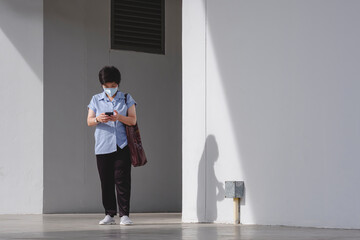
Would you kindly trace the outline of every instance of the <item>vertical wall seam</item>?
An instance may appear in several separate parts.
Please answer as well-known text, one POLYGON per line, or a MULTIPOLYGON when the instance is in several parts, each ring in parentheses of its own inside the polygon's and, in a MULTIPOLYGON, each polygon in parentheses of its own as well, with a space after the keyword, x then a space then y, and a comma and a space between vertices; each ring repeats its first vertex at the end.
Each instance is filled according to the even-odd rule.
MULTIPOLYGON (((87 55, 88 47, 87 31, 88 21, 88 14, 89 8, 87 7, 88 5, 84 2, 82 2, 83 6, 84 6, 83 11, 83 26, 84 48, 84 65, 85 67, 83 79, 85 88, 85 93, 83 96, 83 102, 86 104, 88 100, 87 98, 88 94, 88 82, 87 84, 88 78, 87 79, 88 71, 88 62, 87 58, 88 54, 87 55)), ((87 173, 86 175, 87 151, 87 147, 86 142, 83 146, 83 175, 83 191, 85 188, 86 183, 86 179, 87 173)), ((84 135, 87 136, 87 132, 88 128, 87 124, 83 124, 84 128, 84 135)), ((84 193, 83 196, 85 195, 84 193)))
POLYGON ((43 96, 42 103, 42 115, 43 113, 42 120, 42 148, 42 179, 42 207, 41 214, 45 214, 45 203, 44 205, 45 199, 45 145, 44 147, 45 141, 44 142, 45 136, 45 87, 45 38, 45 27, 46 29, 45 22, 46 15, 45 10, 45 1, 43 1, 43 6, 42 13, 43 17, 42 22, 43 33, 42 31, 43 37, 43 42, 42 65, 43 69, 42 70, 43 74, 42 79, 43 77, 42 88, 42 98, 43 96))
POLYGON ((207 155, 207 0, 204 0, 205 6, 205 45, 204 43, 205 51, 205 59, 204 64, 205 64, 204 68, 205 72, 205 90, 204 88, 205 94, 205 122, 205 168, 205 193, 205 221, 207 221, 207 158, 208 160, 207 155))

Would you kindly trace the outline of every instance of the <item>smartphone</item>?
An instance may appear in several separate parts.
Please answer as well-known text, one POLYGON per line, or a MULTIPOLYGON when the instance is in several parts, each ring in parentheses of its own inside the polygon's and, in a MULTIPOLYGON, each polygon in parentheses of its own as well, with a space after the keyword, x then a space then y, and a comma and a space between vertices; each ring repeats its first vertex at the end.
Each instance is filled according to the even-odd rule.
POLYGON ((105 112, 106 115, 109 116, 113 115, 113 112, 105 112))

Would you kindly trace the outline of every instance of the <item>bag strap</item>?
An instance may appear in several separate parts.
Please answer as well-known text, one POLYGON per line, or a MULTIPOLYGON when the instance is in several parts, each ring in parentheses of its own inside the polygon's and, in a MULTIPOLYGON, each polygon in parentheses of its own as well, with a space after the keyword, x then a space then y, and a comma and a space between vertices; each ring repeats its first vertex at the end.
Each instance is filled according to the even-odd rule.
MULTIPOLYGON (((127 97, 128 93, 125 93, 125 103, 127 107, 127 97)), ((126 113, 126 117, 128 115, 127 111, 126 113)))

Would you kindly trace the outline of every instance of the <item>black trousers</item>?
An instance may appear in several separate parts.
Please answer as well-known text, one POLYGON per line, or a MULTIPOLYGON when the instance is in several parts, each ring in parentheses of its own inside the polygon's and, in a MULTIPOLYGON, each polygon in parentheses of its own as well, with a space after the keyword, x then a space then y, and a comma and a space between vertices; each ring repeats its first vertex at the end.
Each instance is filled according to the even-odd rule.
POLYGON ((97 161, 97 165, 100 178, 101 181, 102 199, 103 206, 105 210, 105 215, 109 215, 112 216, 117 215, 117 208, 115 194, 115 188, 116 190, 117 203, 119 208, 119 216, 121 217, 125 215, 129 216, 130 206, 131 178, 131 165, 130 152, 128 146, 127 146, 122 149, 117 146, 117 151, 112 153, 106 154, 96 154, 97 161))

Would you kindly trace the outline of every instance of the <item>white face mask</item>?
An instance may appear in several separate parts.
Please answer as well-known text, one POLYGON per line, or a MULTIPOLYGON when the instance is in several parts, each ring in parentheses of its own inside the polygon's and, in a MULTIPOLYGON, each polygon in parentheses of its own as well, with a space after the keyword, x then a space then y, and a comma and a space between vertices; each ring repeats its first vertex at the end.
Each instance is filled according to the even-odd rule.
POLYGON ((108 96, 112 97, 114 94, 115 96, 115 94, 118 90, 118 88, 103 88, 106 94, 107 92, 108 96))

